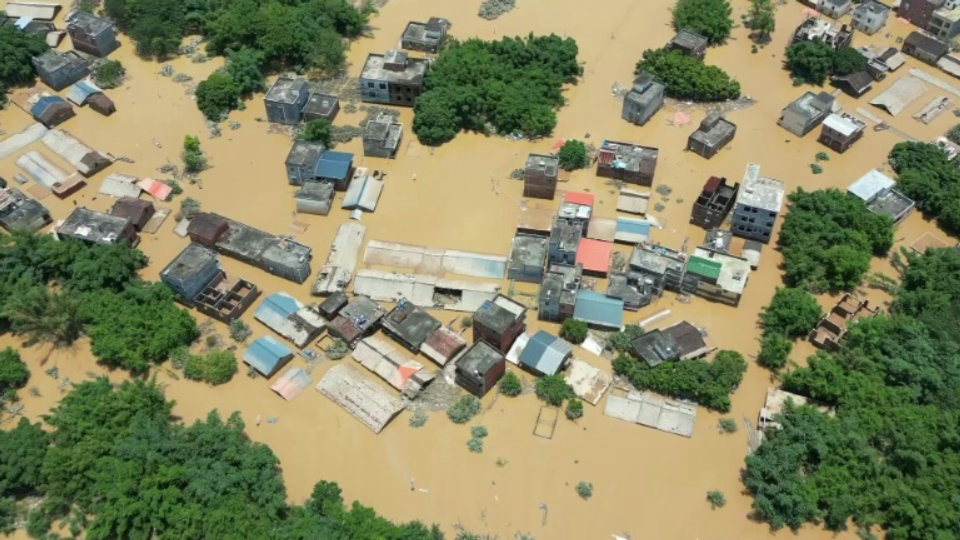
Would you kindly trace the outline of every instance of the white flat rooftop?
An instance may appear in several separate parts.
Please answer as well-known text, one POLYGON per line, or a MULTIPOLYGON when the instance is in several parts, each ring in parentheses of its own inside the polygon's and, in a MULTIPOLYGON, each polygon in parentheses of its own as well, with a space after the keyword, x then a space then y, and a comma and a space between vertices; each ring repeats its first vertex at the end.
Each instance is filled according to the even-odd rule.
POLYGON ((848 192, 866 202, 870 202, 879 195, 896 185, 894 180, 881 172, 874 169, 869 171, 848 187, 848 192))

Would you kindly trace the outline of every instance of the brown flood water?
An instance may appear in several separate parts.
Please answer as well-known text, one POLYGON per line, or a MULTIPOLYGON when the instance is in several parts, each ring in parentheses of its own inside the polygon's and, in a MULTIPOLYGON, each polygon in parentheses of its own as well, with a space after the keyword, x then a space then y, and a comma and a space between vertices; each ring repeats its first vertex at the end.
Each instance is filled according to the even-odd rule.
MULTIPOLYGON (((176 411, 188 423, 214 410, 241 412, 251 438, 268 444, 280 459, 291 502, 302 502, 318 479, 339 481, 348 500, 358 499, 394 520, 418 519, 438 523, 449 533, 456 524, 508 538, 519 530, 543 538, 609 538, 611 533, 629 533, 635 538, 753 538, 771 535, 766 525, 749 521, 750 501, 739 480, 748 441, 743 428, 731 436, 717 433, 718 414, 699 409, 694 438, 688 439, 610 419, 591 406, 576 424, 561 418, 552 441, 531 435, 540 403, 530 394, 513 400, 488 396, 478 420, 490 430, 482 455, 467 451, 468 427, 454 425, 437 412, 421 430, 407 427, 408 411, 378 436, 311 388, 289 403, 269 391, 267 381, 240 376, 218 388, 171 378, 165 369, 156 373, 176 411), (711 512, 704 493, 713 488, 726 493, 725 508, 711 512), (581 480, 592 482, 596 493, 585 503, 572 489, 581 480)), ((687 225, 690 208, 707 175, 740 179, 747 161, 761 163, 763 174, 784 180, 790 190, 844 187, 871 168, 883 165, 888 148, 900 140, 894 133, 870 131, 842 157, 832 152, 822 175, 812 175, 809 165, 823 148, 811 133, 801 141, 775 125, 780 109, 806 89, 792 87, 788 75, 780 69, 783 48, 802 16, 799 3, 780 5, 773 44, 752 55, 745 30, 738 27, 727 45, 709 51, 707 60, 728 70, 757 103, 728 115, 738 126, 737 138, 711 161, 683 151, 687 137, 706 113, 690 106, 691 124, 670 126, 675 106, 665 106, 646 127, 636 127, 619 120, 620 102, 610 95, 613 83, 628 84, 639 53, 669 40, 669 0, 607 0, 601 4, 520 0, 518 9, 492 22, 476 17, 477 1, 391 0, 372 21, 373 36, 356 41, 349 52, 350 74, 357 75, 367 53, 395 47, 406 22, 436 15, 452 20, 454 36, 487 38, 552 32, 577 38, 585 77, 566 90, 568 105, 560 111, 555 138, 617 139, 659 146, 661 154, 655 183, 674 188, 664 211, 653 213, 665 227, 654 232, 654 240, 676 248, 687 238, 696 246, 704 233, 687 225)), ((178 164, 182 136, 197 133, 213 167, 201 175, 202 184, 185 186, 185 195, 201 200, 203 207, 276 233, 290 233, 294 207, 282 164, 291 141, 285 135, 269 133, 259 97, 229 117, 243 126, 208 140, 202 118, 183 86, 157 74, 161 65, 136 59, 127 40, 112 57, 122 60, 131 77, 124 87, 109 92, 119 112, 107 119, 86 108, 62 127, 90 145, 137 162, 114 164, 68 201, 45 198, 55 218, 64 219, 75 203, 106 210, 112 201, 95 193, 103 176, 112 171, 150 177, 166 161, 178 164)), ((363 216, 369 239, 508 254, 522 187, 508 177, 530 151, 547 151, 555 141, 519 142, 466 133, 438 149, 423 148, 408 129, 397 160, 363 159, 359 139, 340 147, 356 153, 358 164, 385 169, 389 173, 377 213, 363 216)), ((658 324, 687 319, 707 329, 716 346, 739 350, 751 359, 758 349, 756 315, 780 282, 779 254, 768 246, 738 309, 696 299, 681 305, 670 292, 653 305, 625 317, 632 323, 668 307, 673 313, 658 324)), ((73 382, 102 373, 83 340, 68 350, 24 349, 40 397, 22 392, 25 416, 37 420, 62 396, 56 381, 42 373, 52 365, 73 382)), ((314 248, 314 270, 325 260, 333 234, 348 215, 337 208, 329 216, 297 215, 309 228, 297 237, 314 248)), ((771 377, 752 363, 726 417, 754 420, 771 377)), ((172 218, 154 235, 144 235, 140 248, 152 258, 144 277, 151 279, 188 241, 172 234, 172 218)), ((870 111, 921 140, 931 140, 953 124, 946 113, 927 127, 910 116, 936 94, 931 91, 894 120, 877 108, 870 111)), ((228 258, 221 261, 229 273, 255 281, 265 292, 286 291, 307 301, 310 282, 298 286, 228 258)), ((590 170, 575 172, 563 189, 586 189, 597 195, 596 217, 615 217, 615 190, 590 170)), ((915 214, 897 228, 897 243, 908 243, 934 227, 915 214)), ((170 62, 174 69, 201 80, 222 61, 195 64, 183 58, 170 62)), ((19 108, 0 111, 0 126, 10 134, 32 122, 19 108)), ((861 100, 839 97, 844 108, 852 113, 880 90, 875 89, 861 100)), ((0 162, 0 175, 10 179, 17 169, 13 157, 0 162)), ((799 533, 803 538, 831 538, 832 534, 809 526, 799 533)), ((893 37, 856 35, 857 44, 893 42, 893 37)), ((912 29, 892 19, 885 30, 902 37, 912 29)), ((245 318, 258 337, 269 332, 252 318, 252 309, 245 318)), ((340 114, 337 124, 356 123, 363 113, 340 114)), ((578 355, 608 370, 609 361, 578 351, 578 355)), ((813 348, 800 343, 793 356, 799 362, 813 348)), ((734 21, 746 9, 747 1, 734 1, 734 21)), ((874 269, 893 275, 886 261, 875 261, 874 269)), ((904 74, 904 70, 878 85, 881 90, 904 74)), ((315 383, 329 364, 321 364, 312 374, 315 383)), ((413 111, 402 110, 401 119, 409 127, 413 111)), ((437 312, 445 323, 461 315, 437 312)), ((0 345, 20 345, 8 334, 0 345)), ((518 292, 536 293, 536 287, 518 286, 518 292)), ((557 327, 530 320, 530 328, 557 327)), ((226 327, 214 322, 216 330, 226 338, 226 327)), ((881 302, 884 295, 869 290, 870 297, 881 302)), ((906 69, 921 66, 911 58, 906 69)))

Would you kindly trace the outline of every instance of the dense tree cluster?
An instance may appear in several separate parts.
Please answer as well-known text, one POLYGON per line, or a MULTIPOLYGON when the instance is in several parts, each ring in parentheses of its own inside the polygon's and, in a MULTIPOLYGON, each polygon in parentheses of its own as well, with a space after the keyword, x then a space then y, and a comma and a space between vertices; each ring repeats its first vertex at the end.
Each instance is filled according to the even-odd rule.
POLYGON ((719 67, 706 64, 700 59, 685 55, 682 51, 662 49, 649 49, 643 52, 642 58, 636 65, 635 74, 648 71, 664 83, 666 94, 671 97, 699 101, 719 101, 740 98, 740 84, 719 67))
POLYGON ((889 155, 890 164, 898 175, 898 189, 915 201, 916 205, 924 214, 936 218, 939 225, 950 234, 960 234, 960 170, 937 145, 931 143, 911 142, 903 142, 895 145, 889 155))
POLYGON ((109 89, 118 87, 124 80, 126 73, 125 69, 121 62, 117 60, 105 60, 96 67, 93 73, 94 82, 101 88, 109 89))
POLYGON ((756 42, 762 44, 770 41, 770 34, 775 30, 776 24, 776 19, 775 15, 776 7, 772 0, 750 0, 750 7, 748 12, 744 19, 746 28, 751 30, 750 37, 756 42))
POLYGON ((747 367, 742 355, 734 351, 724 350, 718 352, 712 361, 697 359, 665 362, 651 368, 645 363, 627 354, 621 354, 613 362, 613 369, 616 374, 627 377, 633 386, 640 389, 648 389, 669 396, 690 400, 712 409, 725 412, 730 408, 730 394, 740 383, 747 367))
POLYGON ((866 59, 855 49, 848 47, 838 49, 818 40, 802 41, 791 44, 786 50, 786 58, 785 67, 795 79, 803 82, 820 85, 831 75, 843 76, 862 71, 866 69, 866 59))
POLYGON ((855 288, 869 268, 871 256, 884 256, 893 244, 893 229, 891 220, 868 210, 861 200, 835 189, 806 192, 801 188, 789 195, 790 206, 780 233, 779 243, 784 259, 785 281, 789 287, 803 287, 813 291, 832 290, 849 290, 855 288))
POLYGON ((574 344, 580 344, 585 340, 588 334, 588 327, 586 323, 582 321, 571 318, 565 320, 562 324, 560 333, 563 338, 574 344))
POLYGON ((861 319, 852 325, 838 352, 820 352, 810 358, 807 365, 786 375, 783 388, 834 408, 832 417, 810 406, 789 408, 780 420, 783 429, 767 431, 767 440, 747 460, 746 485, 753 494, 756 514, 776 527, 798 527, 806 522, 821 522, 831 529, 843 529, 851 519, 860 527, 880 526, 889 538, 955 538, 960 526, 960 507, 955 490, 960 481, 960 345, 955 329, 960 323, 960 255, 954 249, 933 249, 922 255, 910 254, 889 315, 861 319))
POLYGON ((233 352, 222 350, 213 350, 201 355, 189 355, 183 369, 184 376, 189 379, 206 382, 212 385, 219 385, 230 381, 237 371, 237 360, 233 352))
POLYGON ((45 52, 49 47, 42 36, 28 34, 17 29, 11 23, 0 27, 0 92, 5 92, 8 88, 27 85, 33 82, 35 74, 31 61, 31 57, 45 52))
POLYGON ((197 85, 195 95, 198 107, 207 119, 217 122, 222 120, 231 111, 240 107, 240 99, 266 88, 265 78, 263 73, 266 65, 266 56, 261 50, 244 48, 237 51, 228 51, 227 60, 223 69, 215 71, 206 79, 197 85))
POLYGON ((577 61, 578 48, 575 40, 554 35, 534 36, 507 38, 497 41, 470 39, 462 42, 452 41, 440 54, 425 78, 425 92, 416 100, 413 130, 423 144, 438 145, 452 140, 460 130, 513 134, 517 133, 532 138, 548 135, 556 124, 555 110, 564 103, 561 87, 581 74, 581 68, 577 61))
POLYGON ((10 347, 0 350, 0 399, 10 400, 11 397, 14 397, 17 390, 24 387, 29 379, 30 373, 27 367, 20 357, 19 352, 10 347))
POLYGON ((442 534, 436 526, 429 528, 418 522, 396 525, 357 503, 345 507, 337 484, 321 481, 303 506, 288 506, 277 458, 266 445, 251 442, 243 432, 244 426, 237 413, 224 420, 214 411, 205 419, 187 426, 172 420, 171 405, 154 382, 126 382, 114 388, 105 378, 77 384, 46 419, 50 433, 24 420, 11 431, 0 431, 0 526, 10 529, 12 501, 30 495, 44 495, 43 503, 32 512, 27 526, 33 536, 44 536, 54 519, 63 519, 73 536, 92 538, 364 538, 441 540, 442 534))
POLYGON ((733 24, 731 16, 732 10, 728 0, 678 0, 673 9, 673 25, 676 30, 691 29, 707 38, 711 44, 718 44, 723 42, 729 37, 733 24))
POLYGON ((769 305, 763 308, 760 317, 763 328, 761 347, 758 357, 758 364, 773 370, 784 367, 793 345, 792 339, 804 336, 815 326, 822 316, 822 311, 816 299, 807 290, 798 288, 778 288, 769 305))

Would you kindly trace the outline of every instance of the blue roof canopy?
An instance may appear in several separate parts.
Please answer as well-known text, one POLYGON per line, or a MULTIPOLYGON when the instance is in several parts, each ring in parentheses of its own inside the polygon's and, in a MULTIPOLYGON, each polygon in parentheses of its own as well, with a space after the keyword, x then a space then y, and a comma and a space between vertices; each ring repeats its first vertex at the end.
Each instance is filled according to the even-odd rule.
POLYGON ((595 291, 587 290, 579 290, 577 296, 574 311, 574 318, 590 324, 619 330, 622 326, 623 312, 623 300, 608 297, 595 291))
POLYGON ((58 96, 44 96, 37 100, 37 101, 31 109, 31 114, 36 117, 43 113, 50 105, 61 102, 66 103, 64 99, 58 96))
POLYGON ((321 178, 340 180, 346 179, 353 160, 353 154, 345 152, 331 151, 325 151, 317 162, 314 173, 316 177, 321 178))
POLYGON ((243 357, 243 361, 255 369, 263 376, 269 377, 273 374, 293 356, 292 351, 276 339, 270 336, 263 336, 253 341, 248 348, 243 357))
POLYGON ((572 345, 564 340, 545 331, 540 330, 529 340, 519 357, 520 364, 544 375, 552 375, 560 371, 566 359, 572 353, 572 345))

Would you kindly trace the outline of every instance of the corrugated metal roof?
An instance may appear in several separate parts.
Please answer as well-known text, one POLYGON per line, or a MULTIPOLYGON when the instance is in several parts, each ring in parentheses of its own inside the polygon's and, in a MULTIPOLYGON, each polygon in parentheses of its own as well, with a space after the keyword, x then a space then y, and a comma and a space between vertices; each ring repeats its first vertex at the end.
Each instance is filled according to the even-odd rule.
POLYGON ((67 99, 80 106, 84 104, 89 96, 96 93, 100 93, 103 91, 91 82, 87 80, 81 80, 70 87, 67 91, 66 95, 67 99))
POLYGON ((345 209, 361 209, 372 213, 376 208, 383 186, 382 182, 369 175, 364 175, 352 180, 345 194, 342 206, 345 209))
POLYGON ((259 320, 276 316, 280 317, 284 320, 302 307, 302 304, 289 294, 282 292, 278 292, 270 295, 265 298, 255 312, 255 317, 259 320))
POLYGON ((618 329, 622 328, 623 310, 623 300, 611 298, 595 291, 581 289, 577 294, 574 312, 574 318, 595 325, 618 329))
POLYGON ((688 260, 687 268, 687 272, 714 279, 720 278, 719 277, 722 265, 718 262, 695 256, 691 256, 688 260))
POLYGON ((541 330, 531 337, 519 357, 519 363, 545 375, 552 375, 557 373, 561 368, 565 360, 572 352, 572 345, 564 340, 545 331, 541 330))
POLYGON ((58 96, 45 96, 38 99, 31 109, 31 113, 34 117, 38 117, 51 105, 59 103, 66 103, 64 99, 58 96))
POLYGON ((607 273, 609 269, 609 263, 613 245, 608 242, 586 238, 581 240, 578 246, 576 258, 576 263, 583 264, 583 271, 593 272, 607 273))
POLYGON ((292 355, 292 351, 284 345, 278 340, 270 336, 263 336, 253 341, 248 348, 243 357, 244 362, 252 367, 265 376, 271 375, 282 361, 292 355))
POLYGON ((172 188, 166 184, 148 177, 149 178, 143 178, 138 184, 138 186, 159 201, 166 201, 172 192, 172 188))
POLYGON ((580 192, 567 192, 564 197, 564 201, 567 202, 584 205, 593 206, 594 202, 594 195, 588 193, 580 192))
POLYGON ((344 152, 330 151, 325 151, 317 162, 315 169, 315 175, 320 178, 339 179, 346 179, 353 159, 353 154, 344 152))
POLYGON ((296 397, 312 383, 310 376, 299 367, 291 367, 280 376, 269 388, 288 401, 296 397))

